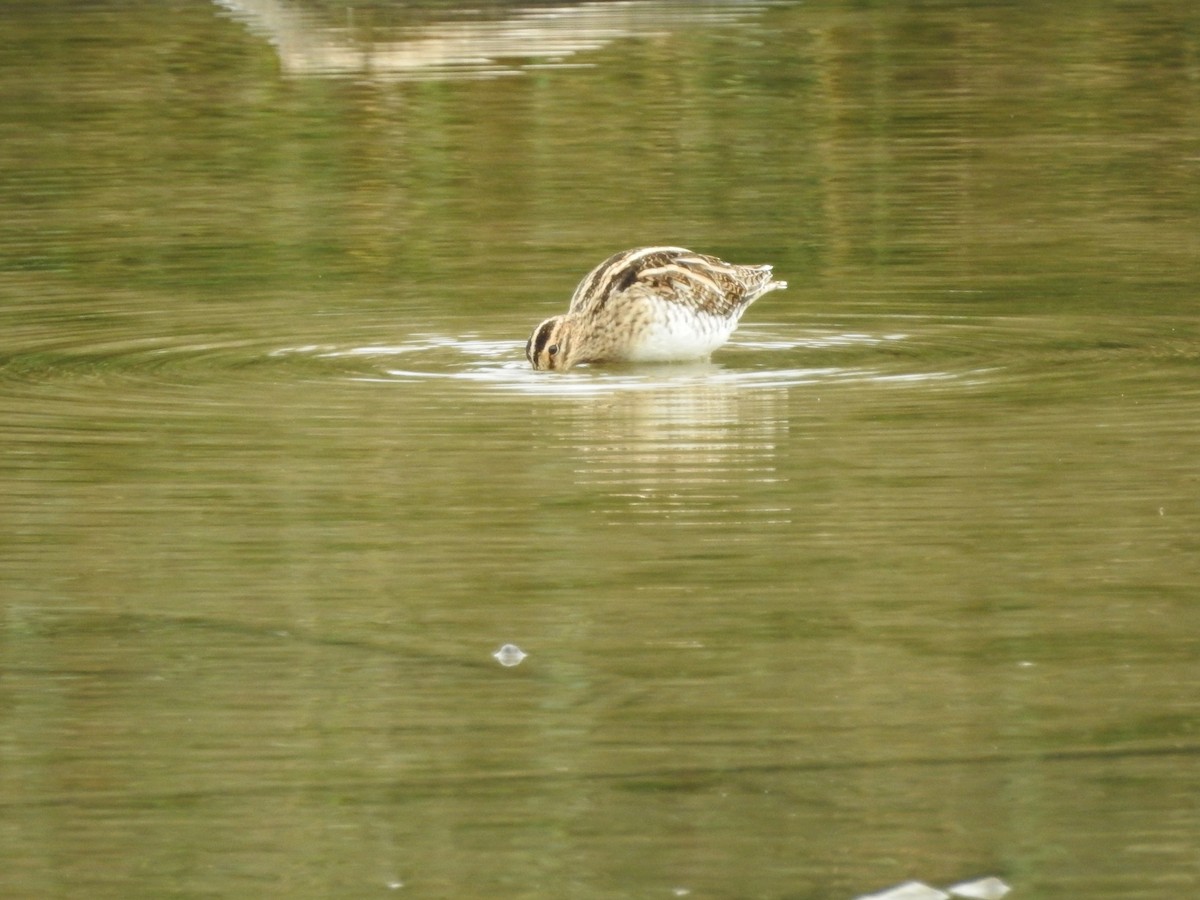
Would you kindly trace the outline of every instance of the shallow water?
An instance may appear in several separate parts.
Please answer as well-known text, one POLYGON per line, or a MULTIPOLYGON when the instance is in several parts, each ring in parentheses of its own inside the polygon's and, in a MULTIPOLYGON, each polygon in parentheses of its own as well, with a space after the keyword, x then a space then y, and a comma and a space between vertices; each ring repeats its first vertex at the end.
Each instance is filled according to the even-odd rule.
POLYGON ((1200 603, 1200 17, 1184 4, 1095 4, 1060 9, 947 3, 895 6, 772 3, 508 5, 140 2, 18 4, 5 15, 0 92, 0 880, 4 896, 413 896, 854 898, 913 878, 939 885, 992 874, 1017 897, 1178 898, 1200 883, 1200 603), (730 344, 704 363, 532 372, 523 341, 600 258, 642 242, 679 244, 744 263, 771 262, 791 286, 756 303, 730 344), (512 667, 492 656, 510 641, 529 655, 512 667))

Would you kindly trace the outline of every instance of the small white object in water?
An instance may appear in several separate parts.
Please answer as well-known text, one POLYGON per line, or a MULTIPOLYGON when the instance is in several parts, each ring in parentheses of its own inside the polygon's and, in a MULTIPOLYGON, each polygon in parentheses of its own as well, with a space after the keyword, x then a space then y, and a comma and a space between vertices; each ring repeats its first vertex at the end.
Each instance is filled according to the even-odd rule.
POLYGON ((1006 895, 1011 889, 1005 882, 998 878, 990 876, 969 882, 965 882, 949 887, 949 891, 953 896, 965 898, 972 900, 998 900, 1006 895))
POLYGON ((493 655, 502 666, 511 667, 518 665, 526 658, 527 654, 514 644, 505 644, 497 651, 493 655))
POLYGON ((861 896, 856 900, 948 900, 950 895, 942 891, 920 882, 910 881, 874 894, 861 896))

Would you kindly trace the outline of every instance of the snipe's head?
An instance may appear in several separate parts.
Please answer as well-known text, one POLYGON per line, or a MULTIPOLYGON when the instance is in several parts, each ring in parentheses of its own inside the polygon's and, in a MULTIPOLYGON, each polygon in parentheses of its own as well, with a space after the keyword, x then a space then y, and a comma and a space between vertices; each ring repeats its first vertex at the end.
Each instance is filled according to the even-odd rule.
POLYGON ((566 315, 559 315, 546 320, 536 327, 526 345, 526 355, 533 368, 537 370, 566 370, 573 364, 572 345, 573 324, 566 315))

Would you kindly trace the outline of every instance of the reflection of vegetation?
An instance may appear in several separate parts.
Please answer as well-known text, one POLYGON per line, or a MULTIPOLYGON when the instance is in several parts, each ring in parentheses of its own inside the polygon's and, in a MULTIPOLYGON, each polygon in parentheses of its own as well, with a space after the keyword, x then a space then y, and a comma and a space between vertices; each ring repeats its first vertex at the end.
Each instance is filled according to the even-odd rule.
MULTIPOLYGON (((779 259, 780 269, 852 278, 958 279, 986 289, 1037 271, 1040 277, 1136 278, 1137 269, 1177 268, 1181 287, 1196 274, 1195 212, 1200 206, 1194 147, 1200 103, 1192 87, 1200 77, 1194 10, 1163 4, 1154 15, 1126 7, 946 10, 777 7, 740 26, 617 42, 587 58, 597 67, 490 81, 377 85, 360 79, 291 81, 277 79, 270 47, 211 9, 191 6, 128 17, 103 9, 64 18, 30 9, 8 25, 20 48, 0 84, 7 120, 0 157, 5 171, 20 176, 3 194, 3 269, 109 285, 304 285, 317 291, 350 278, 372 293, 407 280, 468 309, 531 290, 551 298, 568 290, 581 265, 620 246, 665 239, 739 256, 779 259)), ((381 35, 397 7, 369 6, 374 35, 381 35)))
POLYGON ((272 43, 285 72, 296 75, 365 73, 375 80, 406 78, 440 79, 511 74, 537 62, 560 62, 582 51, 596 50, 618 39, 661 36, 718 25, 724 27, 763 10, 762 4, 737 0, 642 0, 635 2, 580 2, 568 4, 488 4, 481 8, 393 7, 354 7, 322 12, 290 0, 218 0, 226 9, 272 43))

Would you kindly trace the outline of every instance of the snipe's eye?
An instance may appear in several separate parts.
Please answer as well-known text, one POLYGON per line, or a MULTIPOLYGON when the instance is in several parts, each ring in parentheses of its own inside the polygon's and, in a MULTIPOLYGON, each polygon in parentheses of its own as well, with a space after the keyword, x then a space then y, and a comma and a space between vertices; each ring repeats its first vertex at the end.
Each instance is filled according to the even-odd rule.
POLYGON ((550 356, 554 356, 558 353, 559 349, 559 345, 554 344, 547 347, 547 352, 550 356))

